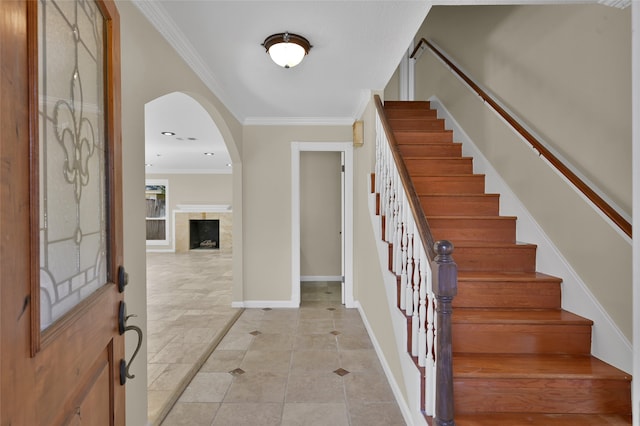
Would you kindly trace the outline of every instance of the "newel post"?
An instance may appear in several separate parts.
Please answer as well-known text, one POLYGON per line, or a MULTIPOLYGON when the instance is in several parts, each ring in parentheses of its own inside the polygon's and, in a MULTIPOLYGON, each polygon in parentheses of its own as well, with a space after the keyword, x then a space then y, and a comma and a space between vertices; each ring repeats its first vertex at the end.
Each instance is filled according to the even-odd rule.
POLYGON ((432 275, 433 291, 437 301, 436 362, 436 388, 434 426, 455 426, 454 415, 453 386, 452 341, 451 319, 452 315, 452 301, 457 292, 457 266, 452 259, 453 245, 450 241, 437 241, 434 245, 434 249, 437 254, 432 264, 433 277, 432 275))

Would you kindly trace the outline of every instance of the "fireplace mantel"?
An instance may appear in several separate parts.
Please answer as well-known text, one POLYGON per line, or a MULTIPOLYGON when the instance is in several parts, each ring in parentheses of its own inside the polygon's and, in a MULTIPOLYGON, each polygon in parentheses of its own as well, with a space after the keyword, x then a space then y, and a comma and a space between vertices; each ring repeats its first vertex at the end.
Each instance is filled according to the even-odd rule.
POLYGON ((186 204, 178 204, 175 212, 207 212, 232 213, 232 205, 208 205, 186 204))

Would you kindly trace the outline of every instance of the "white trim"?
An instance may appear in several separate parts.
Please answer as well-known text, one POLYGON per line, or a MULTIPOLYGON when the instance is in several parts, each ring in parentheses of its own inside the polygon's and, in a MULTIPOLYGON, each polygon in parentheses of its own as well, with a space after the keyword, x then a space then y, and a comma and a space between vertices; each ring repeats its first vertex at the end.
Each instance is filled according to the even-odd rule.
POLYGON ((232 101, 234 97, 229 97, 223 85, 219 83, 209 68, 188 39, 175 23, 161 3, 153 0, 138 0, 132 2, 149 21, 154 27, 167 41, 187 64, 203 82, 229 110, 240 123, 244 117, 240 117, 233 113, 235 104, 232 101))
MULTIPOLYGON (((361 92, 360 100, 357 107, 355 111, 354 117, 361 117, 364 115, 365 111, 368 106, 370 101, 372 98, 372 90, 363 89, 361 92)), ((359 118, 354 118, 350 126, 359 118)))
MULTIPOLYGON (((633 228, 637 234, 640 224, 640 90, 640 3, 634 1, 631 6, 632 34, 632 124, 632 163, 633 213, 633 228)), ((640 238, 634 238, 633 243, 632 265, 633 271, 633 338, 634 346, 633 375, 634 379, 632 383, 633 388, 632 395, 633 426, 640 426, 640 238)))
POLYGON ((435 95, 428 99, 438 112, 438 117, 445 119, 448 127, 453 130, 455 139, 463 143, 463 155, 474 157, 474 173, 485 173, 487 192, 500 193, 500 214, 517 216, 517 231, 518 239, 537 244, 537 265, 541 271, 561 277, 563 281, 562 307, 594 321, 591 353, 607 362, 629 373, 632 368, 633 353, 631 344, 591 292, 584 282, 521 202, 477 147, 455 119, 435 95))
POLYGON ((342 282, 343 278, 342 276, 301 276, 300 279, 301 282, 342 282))
POLYGON ((353 173, 354 166, 353 157, 353 142, 291 142, 291 196, 292 200, 291 206, 291 301, 296 306, 300 305, 300 223, 300 155, 301 151, 338 152, 344 152, 345 160, 345 208, 344 227, 345 249, 343 253, 345 268, 344 273, 345 279, 344 283, 345 289, 345 307, 350 308, 354 307, 353 290, 353 173))
MULTIPOLYGON (((355 301, 355 306, 359 312, 381 365, 394 395, 402 415, 407 425, 408 426, 416 425, 415 418, 411 413, 411 411, 405 399, 401 389, 396 380, 384 355, 366 315, 359 301, 355 301)), ((421 415, 418 419, 422 418, 423 422, 417 424, 427 425, 426 419, 421 415)), ((414 365, 414 369, 418 372, 414 365)), ((418 387, 418 394, 420 392, 418 387)))
POLYGON ((248 126, 328 126, 351 126, 355 120, 353 117, 248 117, 244 120, 243 125, 248 126))
POLYGON ((176 209, 173 211, 178 213, 187 212, 209 212, 228 213, 232 212, 232 205, 204 205, 178 204, 176 209))
POLYGON ((399 88, 400 100, 409 101, 413 101, 415 97, 415 60, 411 60, 410 56, 414 48, 414 41, 412 40, 407 50, 403 56, 398 69, 399 77, 399 88))
MULTIPOLYGON (((169 180, 165 179, 145 178, 145 194, 146 192, 146 186, 151 185, 161 185, 165 187, 165 214, 164 218, 158 218, 156 219, 165 221, 165 240, 145 240, 147 247, 171 245, 172 241, 167 238, 171 232, 170 225, 172 229, 173 227, 169 221, 169 217, 168 210, 170 205, 169 200, 169 180)), ((145 229, 147 219, 145 216, 145 229)), ((146 205, 145 207, 145 213, 146 211, 146 205)), ((146 194, 145 197, 146 200, 146 194)))

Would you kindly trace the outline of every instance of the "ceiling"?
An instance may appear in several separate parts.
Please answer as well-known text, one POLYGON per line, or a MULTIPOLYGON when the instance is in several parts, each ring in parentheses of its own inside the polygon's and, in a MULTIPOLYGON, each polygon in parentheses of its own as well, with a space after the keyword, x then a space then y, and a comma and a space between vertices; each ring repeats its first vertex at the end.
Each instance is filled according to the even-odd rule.
MULTIPOLYGON (((371 90, 379 90, 385 87, 427 14, 430 2, 410 0, 313 0, 291 1, 143 0, 134 3, 237 119, 244 125, 261 124, 338 124, 349 125, 360 116, 370 97, 371 90), (281 68, 271 61, 261 44, 268 35, 287 31, 307 37, 313 47, 300 65, 290 69, 281 68)), ((184 172, 231 172, 226 164, 230 162, 219 133, 211 121, 200 112, 197 103, 185 95, 173 94, 150 103, 146 108, 147 162, 154 165, 146 168, 147 173, 184 172), (161 131, 173 131, 177 135, 170 137, 161 135, 161 131), (214 156, 205 159, 204 152, 215 152, 214 156), (177 140, 191 137, 198 140, 177 140)))
MULTIPOLYGON (((585 0, 302 0, 295 1, 246 0, 134 0, 133 2, 193 70, 243 125, 350 124, 361 115, 370 97, 371 90, 380 90, 385 87, 432 5, 491 4, 539 4, 584 2, 585 0), (287 31, 307 37, 313 47, 300 65, 290 69, 281 68, 271 61, 261 44, 270 35, 287 31)), ((231 173, 230 159, 218 130, 199 104, 185 95, 173 94, 158 99, 147 106, 145 120, 147 163, 154 164, 145 168, 148 173, 231 173), (160 134, 164 131, 172 131, 177 134, 169 138, 160 134), (216 155, 205 157, 204 152, 211 152, 216 155)), ((618 7, 628 7, 630 0, 596 0, 600 3, 618 7)))

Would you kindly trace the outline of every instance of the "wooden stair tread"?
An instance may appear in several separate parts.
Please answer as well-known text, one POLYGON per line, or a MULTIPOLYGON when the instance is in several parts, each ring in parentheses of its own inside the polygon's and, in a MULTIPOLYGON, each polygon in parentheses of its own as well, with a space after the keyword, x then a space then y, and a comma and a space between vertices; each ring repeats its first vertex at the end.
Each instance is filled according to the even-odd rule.
POLYGON ((527 426, 531 425, 540 426, 618 426, 631 425, 632 420, 631 416, 608 414, 550 414, 528 413, 478 413, 476 414, 462 414, 456 415, 455 420, 457 426, 527 426))
POLYGON ((517 309, 475 308, 459 308, 454 310, 452 320, 453 324, 462 324, 466 323, 471 324, 523 324, 548 325, 559 324, 566 325, 570 324, 583 325, 593 325, 592 321, 567 311, 559 309, 517 309))
POLYGON ((455 262, 455 247, 462 248, 460 247, 471 248, 520 248, 525 249, 538 247, 534 244, 520 242, 510 243, 506 243, 486 241, 487 242, 479 241, 471 241, 462 240, 454 242, 454 246, 453 257, 455 262))
POLYGON ((562 282, 561 278, 538 272, 528 272, 482 271, 458 271, 458 282, 473 281, 502 282, 519 282, 542 281, 562 282))
POLYGON ((384 104, 385 110, 386 108, 395 109, 430 109, 430 101, 385 101, 384 104))
POLYGON ((468 215, 470 216, 458 215, 454 216, 454 215, 448 216, 450 215, 439 215, 437 216, 426 216, 428 221, 431 219, 436 219, 459 220, 509 220, 509 221, 513 220, 517 220, 517 217, 513 216, 507 216, 489 215, 485 216, 481 215, 468 215))
POLYGON ((420 197, 429 198, 429 197, 433 198, 438 197, 445 197, 454 199, 475 198, 483 199, 498 198, 500 197, 500 194, 488 193, 424 193, 424 192, 417 195, 420 197))
POLYGON ((398 142, 397 145, 400 146, 409 146, 414 147, 423 146, 430 147, 442 145, 443 146, 449 146, 453 145, 458 146, 462 146, 463 144, 459 142, 453 142, 431 141, 433 142, 425 141, 422 141, 418 142, 398 142))
POLYGON ((470 354, 453 354, 454 381, 457 378, 530 379, 590 379, 631 381, 630 375, 592 356, 584 355, 554 354, 480 354, 476 353, 470 354))
MULTIPOLYGON (((411 160, 433 160, 437 161, 450 160, 464 160, 466 161, 473 160, 473 157, 464 156, 460 157, 438 157, 418 156, 408 156, 404 157, 404 161, 411 160)), ((426 175, 422 175, 420 176, 424 176, 426 175)))

